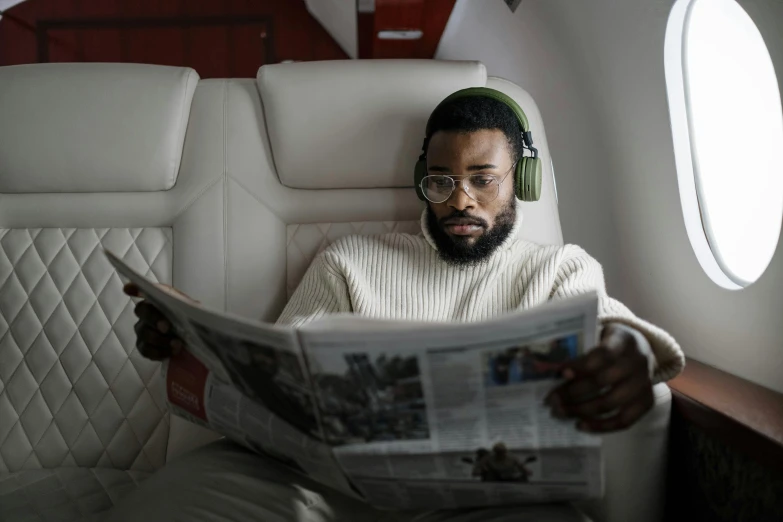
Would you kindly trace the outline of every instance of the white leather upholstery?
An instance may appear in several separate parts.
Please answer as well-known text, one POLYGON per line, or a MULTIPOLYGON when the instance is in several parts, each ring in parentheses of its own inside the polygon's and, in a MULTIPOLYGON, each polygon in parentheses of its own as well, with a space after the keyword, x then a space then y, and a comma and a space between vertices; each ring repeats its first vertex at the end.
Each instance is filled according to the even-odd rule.
MULTIPOLYGON (((161 281, 171 282, 203 302, 220 307, 225 305, 224 172, 222 160, 216 169, 180 169, 185 131, 197 78, 192 70, 151 66, 104 64, 46 65, 0 68, 0 104, 3 116, 0 125, 0 384, 0 476, 23 469, 44 467, 60 472, 65 467, 105 467, 151 471, 163 464, 172 448, 169 440, 207 441, 215 436, 180 419, 170 420, 163 401, 159 364, 141 358, 134 347, 132 306, 99 250, 105 246, 124 256, 134 267, 161 281), (15 112, 15 107, 29 107, 37 117, 29 118, 15 112), (35 112, 38 102, 48 113, 35 112), (55 85, 66 86, 59 97, 55 85)), ((20 490, 15 497, 35 499, 20 490)))
POLYGON ((60 468, 56 470, 28 470, 0 476, 0 520, 6 521, 45 522, 84 522, 88 520, 99 520, 100 514, 110 508, 150 474, 138 471, 124 471, 106 468, 60 468))
POLYGON ((159 366, 134 352, 133 309, 130 299, 121 299, 121 281, 102 254, 102 248, 111 248, 147 277, 160 281, 171 282, 171 230, 167 228, 49 229, 0 229, 0 471, 17 471, 24 468, 70 466, 103 466, 151 471, 165 463, 165 450, 169 431, 159 366))
POLYGON ((486 85, 486 69, 480 62, 434 62, 430 60, 372 60, 282 64, 261 67, 257 76, 259 90, 264 103, 266 121, 278 176, 282 184, 290 188, 310 189, 411 187, 414 161, 421 152, 427 118, 438 103, 450 93, 465 87, 486 85))
POLYGON ((191 101, 198 77, 194 70, 171 67, 150 67, 132 64, 103 64, 100 68, 90 64, 51 64, 46 67, 23 65, 0 68, 0 187, 0 192, 9 193, 153 191, 170 189, 176 181, 191 101))

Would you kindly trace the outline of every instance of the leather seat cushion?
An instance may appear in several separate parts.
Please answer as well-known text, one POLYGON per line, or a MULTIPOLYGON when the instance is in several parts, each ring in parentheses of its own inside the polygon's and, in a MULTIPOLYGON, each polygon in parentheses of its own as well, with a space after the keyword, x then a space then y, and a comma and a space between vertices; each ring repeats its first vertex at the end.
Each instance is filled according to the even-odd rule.
POLYGON ((94 520, 120 500, 125 495, 136 488, 141 481, 150 475, 146 472, 136 471, 124 471, 107 468, 89 468, 67 467, 63 468, 27 470, 0 475, 0 519, 4 522, 46 522, 53 521, 64 522, 94 520))

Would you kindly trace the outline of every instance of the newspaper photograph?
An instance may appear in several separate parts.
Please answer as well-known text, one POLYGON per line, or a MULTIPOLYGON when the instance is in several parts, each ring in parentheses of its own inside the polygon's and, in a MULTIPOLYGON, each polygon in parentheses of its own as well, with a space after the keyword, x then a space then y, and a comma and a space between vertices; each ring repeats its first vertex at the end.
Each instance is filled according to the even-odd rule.
POLYGON ((320 400, 320 408, 326 441, 334 445, 396 440, 429 439, 430 435, 417 355, 398 351, 393 355, 383 352, 372 357, 366 353, 344 353, 339 356, 324 358, 313 370, 313 381, 320 400))

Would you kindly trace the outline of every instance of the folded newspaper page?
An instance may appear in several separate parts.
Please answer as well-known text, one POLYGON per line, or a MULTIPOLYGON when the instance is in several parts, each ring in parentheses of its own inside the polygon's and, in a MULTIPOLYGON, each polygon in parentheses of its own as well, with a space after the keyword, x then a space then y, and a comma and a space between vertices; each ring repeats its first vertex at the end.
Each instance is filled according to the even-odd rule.
POLYGON ((603 495, 601 437, 576 430, 573 422, 554 419, 542 402, 547 393, 561 382, 564 365, 597 344, 597 296, 592 293, 475 323, 432 323, 368 319, 346 314, 328 317, 295 329, 250 320, 191 303, 133 271, 111 252, 105 253, 120 275, 138 285, 145 298, 161 310, 188 347, 164 365, 169 407, 174 414, 208 427, 258 453, 276 459, 297 472, 384 509, 436 509, 579 500, 603 495))

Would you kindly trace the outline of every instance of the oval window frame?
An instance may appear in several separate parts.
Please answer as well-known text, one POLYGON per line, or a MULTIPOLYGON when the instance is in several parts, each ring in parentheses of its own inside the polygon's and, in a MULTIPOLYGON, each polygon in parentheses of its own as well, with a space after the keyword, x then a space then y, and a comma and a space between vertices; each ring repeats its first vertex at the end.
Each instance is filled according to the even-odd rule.
MULTIPOLYGON (((676 0, 669 14, 664 45, 664 60, 667 95, 681 205, 687 234, 697 259, 705 272, 715 283, 724 288, 734 290, 746 288, 758 280, 746 281, 736 275, 722 257, 720 251, 712 246, 716 241, 710 226, 709 214, 702 211, 702 196, 698 157, 695 153, 693 119, 688 101, 687 60, 689 23, 694 7, 700 0, 676 0)), ((777 83, 777 77, 765 42, 764 49, 769 60, 777 83)), ((778 222, 778 229, 775 250, 780 240, 781 226, 778 222)), ((768 269, 771 256, 758 278, 768 269)), ((783 122, 783 111, 780 116, 783 122)))

